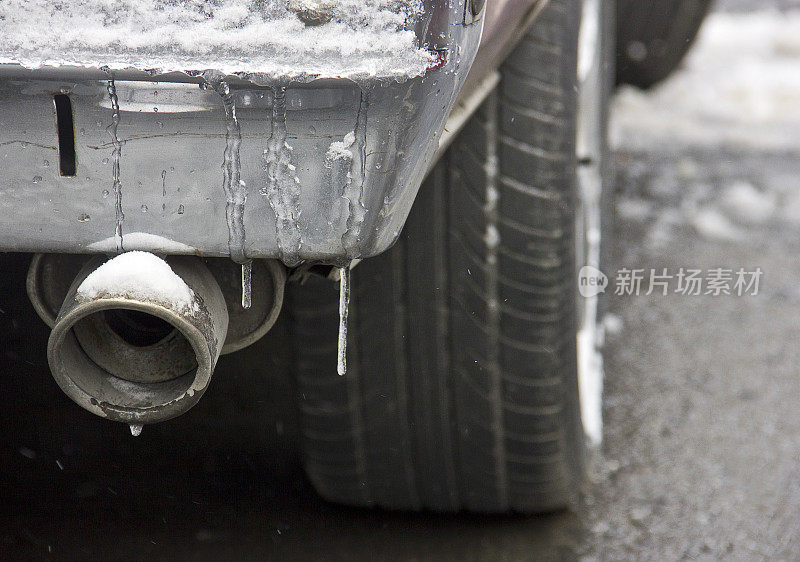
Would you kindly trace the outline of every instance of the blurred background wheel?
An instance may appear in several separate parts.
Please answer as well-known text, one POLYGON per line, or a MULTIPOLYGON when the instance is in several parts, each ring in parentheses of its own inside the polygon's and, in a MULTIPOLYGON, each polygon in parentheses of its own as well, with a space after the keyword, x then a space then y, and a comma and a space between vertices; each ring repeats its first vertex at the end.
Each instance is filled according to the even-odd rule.
POLYGON ((629 84, 643 88, 648 88, 664 79, 676 69, 691 46, 712 3, 712 0, 617 0, 617 48, 616 75, 618 84, 629 84))

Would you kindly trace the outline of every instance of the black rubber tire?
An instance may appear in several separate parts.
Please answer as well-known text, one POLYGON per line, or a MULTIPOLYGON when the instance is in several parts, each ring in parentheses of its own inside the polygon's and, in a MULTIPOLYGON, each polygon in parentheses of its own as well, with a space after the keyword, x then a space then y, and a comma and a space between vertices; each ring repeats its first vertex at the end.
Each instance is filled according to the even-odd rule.
POLYGON ((690 48, 711 5, 713 0, 617 0, 617 58, 616 75, 618 84, 629 84, 644 88, 648 88, 663 80, 676 69, 690 48))
POLYGON ((411 510, 495 512, 540 512, 562 508, 575 496, 584 473, 585 441, 580 419, 576 371, 575 326, 577 293, 574 232, 577 160, 575 155, 577 39, 581 4, 578 0, 553 0, 502 67, 500 86, 467 125, 423 185, 399 242, 385 254, 360 263, 353 272, 347 374, 339 378, 336 371, 338 285, 320 276, 289 288, 287 304, 291 315, 304 463, 308 476, 319 493, 328 500, 347 504, 411 510), (492 151, 497 154, 496 208, 486 202, 492 151))

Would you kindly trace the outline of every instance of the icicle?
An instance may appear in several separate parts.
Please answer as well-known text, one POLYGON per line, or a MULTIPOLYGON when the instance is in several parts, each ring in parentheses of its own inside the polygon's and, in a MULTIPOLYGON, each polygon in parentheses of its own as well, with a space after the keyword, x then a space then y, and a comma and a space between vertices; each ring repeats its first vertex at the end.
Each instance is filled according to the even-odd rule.
POLYGON ((338 354, 337 371, 340 376, 345 375, 346 371, 347 326, 349 309, 350 293, 350 281, 351 271, 349 265, 339 269, 340 277, 339 314, 340 318, 338 344, 338 354))
POLYGON ((118 137, 118 127, 120 120, 120 114, 119 105, 114 78, 110 70, 105 66, 104 71, 108 74, 107 91, 110 99, 112 110, 112 123, 107 127, 107 131, 111 137, 114 149, 112 155, 113 160, 112 165, 113 189, 115 196, 115 237, 116 251, 121 254, 124 250, 123 243, 122 225, 124 221, 124 214, 122 208, 122 187, 120 179, 120 163, 122 148, 122 144, 118 137))
POLYGON ((130 424, 130 429, 132 436, 137 437, 141 435, 143 429, 143 425, 139 424, 130 424))
POLYGON ((350 257, 354 257, 357 252, 362 229, 366 220, 367 209, 364 204, 364 186, 366 179, 367 122, 368 104, 366 93, 362 91, 359 104, 353 136, 356 146, 351 163, 350 181, 345 186, 343 195, 348 201, 348 216, 346 224, 346 230, 342 237, 342 244, 350 257), (352 178, 358 178, 356 182, 352 182, 352 178))
POLYGON ((241 169, 240 158, 241 130, 236 114, 236 108, 234 98, 227 83, 223 81, 217 81, 213 86, 215 90, 222 99, 226 115, 226 145, 223 157, 223 187, 226 197, 226 217, 229 233, 228 244, 231 258, 238 263, 244 263, 248 260, 245 255, 245 237, 244 212, 247 196, 246 186, 240 179, 241 169))
POLYGON ((300 186, 295 167, 292 163, 292 148, 288 143, 286 96, 286 86, 276 86, 271 115, 271 134, 264 152, 263 161, 267 180, 262 189, 262 194, 266 195, 276 218, 276 234, 278 247, 284 262, 291 267, 299 262, 298 256, 302 242, 298 222, 300 214, 300 186))
POLYGON ((252 302, 251 290, 252 268, 252 260, 242 263, 242 307, 245 309, 250 309, 252 302))
POLYGON ((222 99, 226 115, 226 145, 223 157, 223 187, 226 197, 226 219, 229 233, 228 244, 231 259, 237 263, 241 264, 242 276, 242 307, 248 310, 251 306, 251 287, 252 261, 247 258, 245 251, 245 243, 246 237, 244 221, 244 215, 247 196, 247 188, 245 182, 241 180, 241 165, 240 158, 241 130, 236 113, 235 99, 226 81, 216 79, 212 85, 206 80, 206 87, 212 87, 222 99))

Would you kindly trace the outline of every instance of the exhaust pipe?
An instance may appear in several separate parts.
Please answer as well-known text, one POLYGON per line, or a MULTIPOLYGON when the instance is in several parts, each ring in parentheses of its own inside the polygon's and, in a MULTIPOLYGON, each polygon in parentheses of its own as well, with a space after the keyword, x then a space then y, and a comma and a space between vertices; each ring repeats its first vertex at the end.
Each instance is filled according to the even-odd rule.
POLYGON ((168 257, 167 261, 147 252, 127 252, 107 261, 102 258, 92 258, 81 270, 70 287, 53 327, 48 344, 48 360, 53 376, 64 392, 85 409, 100 416, 129 424, 134 427, 166 420, 182 414, 198 402, 207 387, 226 338, 229 318, 224 296, 216 280, 201 259, 185 256, 168 257))

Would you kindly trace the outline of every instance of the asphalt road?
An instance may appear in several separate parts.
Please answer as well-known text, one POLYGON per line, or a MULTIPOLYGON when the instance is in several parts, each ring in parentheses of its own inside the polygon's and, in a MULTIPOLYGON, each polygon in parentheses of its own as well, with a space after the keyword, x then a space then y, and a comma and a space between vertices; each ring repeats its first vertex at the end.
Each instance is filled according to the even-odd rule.
MULTIPOLYGON (((171 422, 146 428, 140 438, 132 438, 126 427, 93 418, 62 396, 49 375, 43 353, 47 335, 21 292, 27 257, 3 256, 4 275, 0 279, 0 339, 5 367, 0 387, 0 558, 139 559, 320 559, 437 560, 797 559, 800 555, 800 325, 800 189, 800 151, 791 141, 800 139, 800 88, 780 77, 800 61, 800 47, 778 17, 753 37, 749 25, 761 16, 715 22, 682 73, 654 93, 622 92, 615 106, 617 234, 609 277, 621 268, 676 272, 681 268, 762 270, 758 295, 613 295, 610 285, 605 354, 605 441, 593 460, 589 485, 572 511, 541 517, 483 517, 398 514, 338 507, 319 500, 302 475, 296 453, 292 389, 286 374, 285 327, 280 323, 269 337, 237 358, 224 358, 209 392, 193 411, 171 422), (771 41, 763 60, 778 60, 747 84, 727 86, 721 76, 709 91, 709 72, 746 73, 731 40, 747 51, 749 41, 771 41), (766 107, 754 112, 752 102, 768 91, 766 107)), ((721 7, 743 13, 756 3, 730 0, 721 7)))

